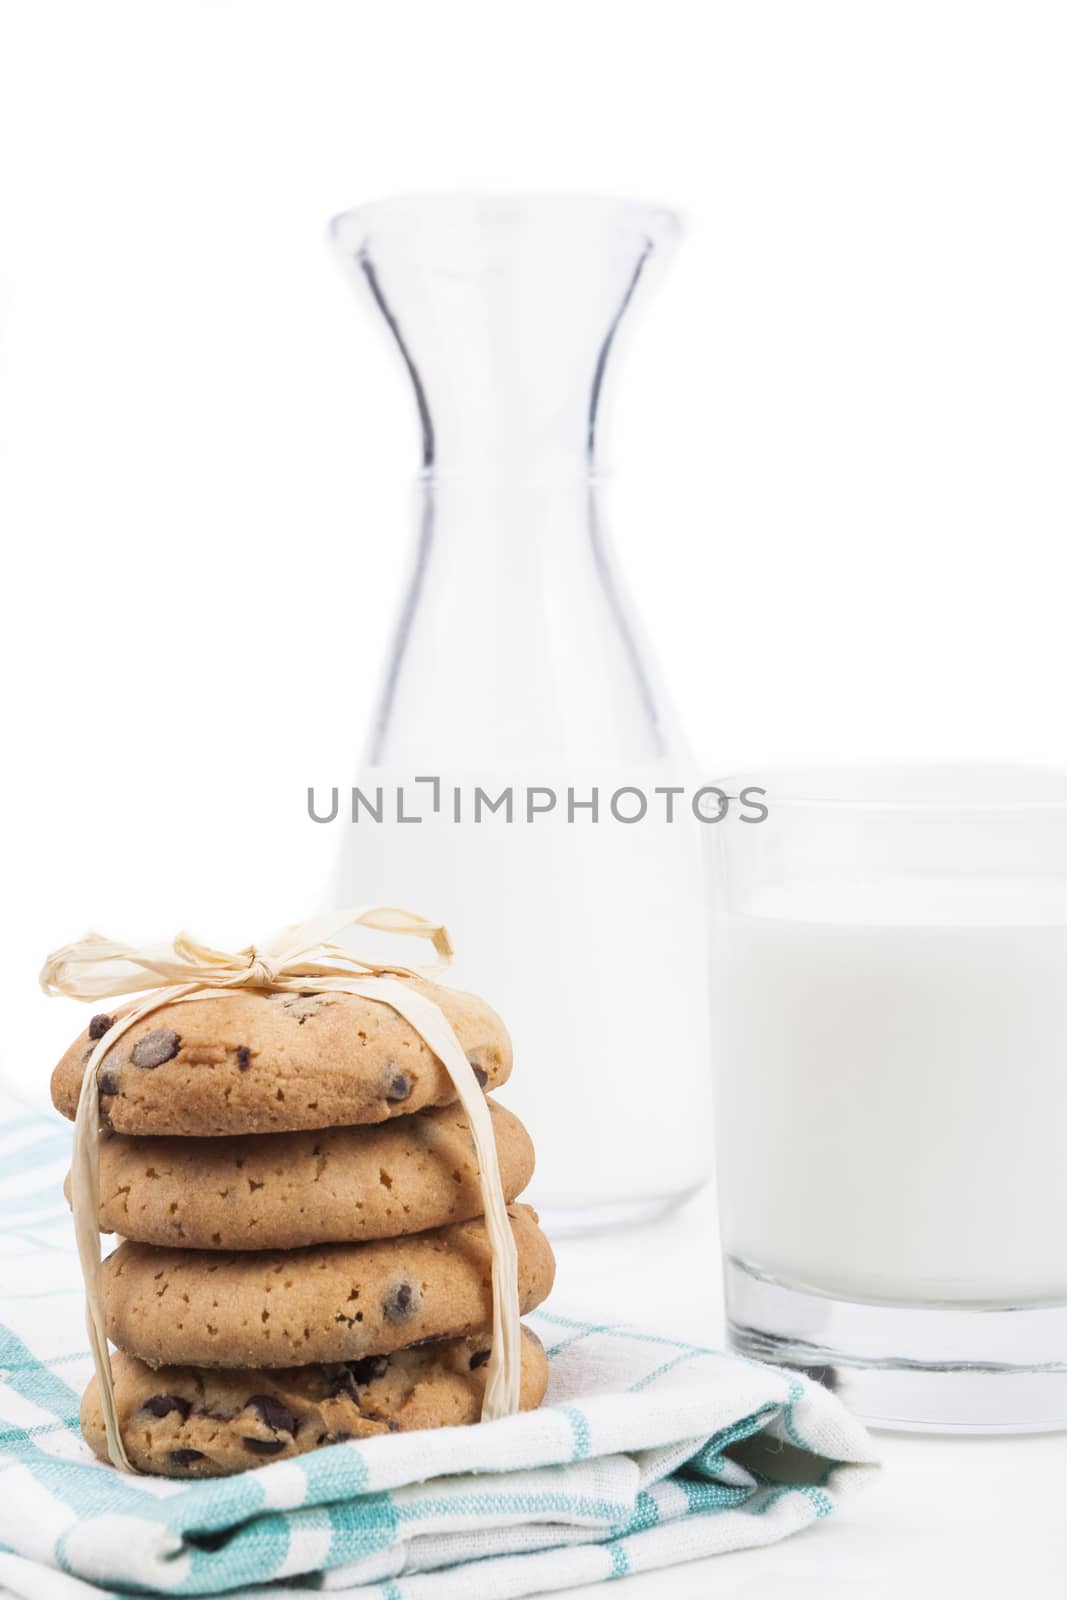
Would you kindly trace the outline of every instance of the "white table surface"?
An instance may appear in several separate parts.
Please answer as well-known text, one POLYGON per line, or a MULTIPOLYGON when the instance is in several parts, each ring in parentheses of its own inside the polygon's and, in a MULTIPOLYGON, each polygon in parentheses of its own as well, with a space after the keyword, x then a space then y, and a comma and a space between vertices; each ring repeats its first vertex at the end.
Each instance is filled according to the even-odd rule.
MULTIPOLYGON (((665 1571, 621 1579, 611 1585, 612 1600, 705 1600, 757 1600, 885 1596, 953 1598, 1067 1596, 1067 1432, 1007 1437, 912 1436, 883 1432, 876 1435, 885 1465, 873 1488, 821 1523, 770 1548, 711 1558, 665 1571)), ((722 1344, 723 1317, 713 1194, 710 1189, 655 1226, 608 1235, 555 1240, 559 1272, 551 1303, 560 1312, 599 1321, 630 1321, 698 1343, 722 1344)), ((602 1585, 568 1590, 571 1597, 603 1595, 602 1585)))

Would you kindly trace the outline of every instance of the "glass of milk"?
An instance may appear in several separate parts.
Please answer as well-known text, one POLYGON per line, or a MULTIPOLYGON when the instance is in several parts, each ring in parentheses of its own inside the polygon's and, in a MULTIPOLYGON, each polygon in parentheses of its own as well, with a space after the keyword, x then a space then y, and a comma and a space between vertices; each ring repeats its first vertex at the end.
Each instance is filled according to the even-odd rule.
POLYGON ((729 1330, 733 1344, 752 1355, 815 1372, 868 1420, 884 1426, 925 1430, 1026 1431, 1067 1427, 1067 772, 975 766, 744 775, 767 789, 765 821, 710 829, 717 1160, 729 1330))

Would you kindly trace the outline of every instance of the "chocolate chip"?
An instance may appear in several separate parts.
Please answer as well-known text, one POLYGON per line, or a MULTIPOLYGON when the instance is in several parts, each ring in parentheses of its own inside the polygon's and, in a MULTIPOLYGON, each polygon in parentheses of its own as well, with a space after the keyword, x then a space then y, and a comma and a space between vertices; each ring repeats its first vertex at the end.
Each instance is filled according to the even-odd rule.
POLYGON ((271 1440, 263 1440, 251 1437, 242 1437, 242 1444, 250 1452, 261 1455, 274 1455, 286 1448, 287 1441, 283 1439, 271 1440))
POLYGON ((389 1362, 387 1356, 377 1355, 372 1355, 348 1363, 347 1369, 356 1385, 366 1385, 384 1376, 388 1368, 389 1362))
POLYGON ((279 1400, 270 1394, 252 1395, 246 1403, 260 1418, 269 1427, 292 1434, 296 1432, 296 1421, 291 1411, 279 1400))
POLYGON ((333 1398, 339 1398, 343 1396, 354 1401, 358 1401, 358 1392, 355 1379, 351 1371, 346 1368, 341 1369, 328 1375, 328 1397, 333 1398))
POLYGON ((485 1364, 489 1361, 491 1352, 489 1348, 476 1352, 471 1355, 469 1362, 469 1369, 473 1371, 485 1364))
POLYGON ((185 1467, 196 1461, 204 1458, 204 1452, 191 1448, 182 1448, 169 1451, 169 1459, 174 1466, 185 1467))
POLYGON ((113 1027, 115 1018, 110 1015, 101 1013, 93 1016, 90 1022, 88 1030, 88 1036, 91 1041, 97 1041, 113 1027))
POLYGON ((118 1079, 115 1073, 110 1071, 104 1071, 99 1074, 98 1081, 98 1090, 100 1094, 113 1095, 119 1093, 119 1086, 118 1079))
POLYGON ((394 1418, 391 1417, 386 1420, 386 1425, 389 1432, 394 1433, 400 1430, 399 1422, 394 1418))
POLYGON ((153 1029, 141 1038, 132 1050, 131 1057, 133 1064, 141 1068, 157 1068, 177 1055, 181 1045, 181 1038, 175 1031, 167 1029, 153 1029))
POLYGON ((384 1096, 387 1101, 395 1103, 407 1099, 412 1091, 412 1084, 410 1078, 404 1073, 397 1071, 392 1073, 388 1080, 384 1096))
POLYGON ((406 1321, 415 1313, 418 1301, 417 1293, 412 1283, 401 1281, 392 1287, 383 1298, 382 1308, 387 1321, 394 1324, 406 1321))
POLYGON ((242 1045, 236 1048, 236 1054, 238 1069, 242 1072, 249 1070, 251 1063, 251 1052, 249 1047, 242 1045))
POLYGON ((488 1072, 479 1066, 471 1063, 475 1078, 481 1088, 485 1088, 488 1082, 488 1072))
POLYGON ((149 1397, 141 1406, 141 1410, 154 1417, 162 1418, 174 1411, 178 1412, 182 1421, 186 1421, 192 1411, 192 1403, 183 1397, 169 1394, 160 1394, 149 1397))

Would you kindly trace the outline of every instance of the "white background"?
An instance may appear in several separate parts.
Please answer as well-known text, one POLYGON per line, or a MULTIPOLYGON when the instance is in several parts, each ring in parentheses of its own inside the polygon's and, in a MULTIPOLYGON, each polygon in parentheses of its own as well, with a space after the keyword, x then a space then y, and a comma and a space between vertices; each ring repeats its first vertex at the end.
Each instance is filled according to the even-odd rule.
POLYGON ((71 1016, 33 993, 43 952, 90 926, 154 936, 180 925, 240 942, 313 906, 333 843, 304 819, 305 785, 347 781, 361 739, 404 563, 416 438, 413 408, 385 341, 328 256, 325 221, 355 201, 417 188, 590 189, 668 202, 684 212, 689 235, 633 343, 614 415, 615 523, 622 560, 697 754, 709 769, 734 770, 755 759, 1002 757, 1067 762, 1067 728, 1061 713, 1067 375, 1067 28, 1057 5, 543 0, 530 6, 460 1, 25 3, 0 8, 0 500, 5 771, 0 956, 5 988, 0 1072, 38 1095, 71 1016))

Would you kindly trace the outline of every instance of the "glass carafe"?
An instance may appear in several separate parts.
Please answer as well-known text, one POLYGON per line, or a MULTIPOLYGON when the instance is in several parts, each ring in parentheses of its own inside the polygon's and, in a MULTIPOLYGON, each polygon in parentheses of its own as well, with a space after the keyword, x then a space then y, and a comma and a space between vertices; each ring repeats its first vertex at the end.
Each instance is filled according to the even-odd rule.
POLYGON ((388 326, 415 389, 422 453, 412 568, 357 783, 356 822, 345 809, 345 842, 332 891, 337 901, 408 903, 450 924, 459 953, 453 977, 484 994, 503 1015, 515 1040, 516 1066, 504 1098, 528 1123, 539 1154, 531 1195, 552 1227, 598 1226, 648 1217, 680 1201, 710 1175, 707 1009, 698 830, 689 806, 690 764, 624 597, 602 513, 597 462, 606 373, 623 322, 670 250, 677 224, 669 212, 611 200, 441 197, 381 202, 346 213, 333 223, 333 239, 388 326))

